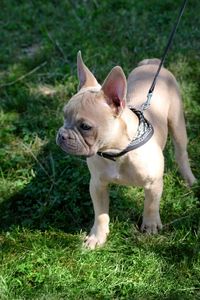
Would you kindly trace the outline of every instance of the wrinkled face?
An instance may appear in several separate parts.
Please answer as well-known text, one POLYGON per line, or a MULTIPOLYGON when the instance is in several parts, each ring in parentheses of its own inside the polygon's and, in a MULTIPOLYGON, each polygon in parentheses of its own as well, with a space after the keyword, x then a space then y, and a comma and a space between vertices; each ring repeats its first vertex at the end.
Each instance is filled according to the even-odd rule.
POLYGON ((103 99, 102 92, 84 91, 86 92, 81 92, 72 97, 68 104, 64 108, 64 125, 60 128, 58 132, 56 141, 59 146, 66 152, 70 154, 81 155, 89 157, 95 154, 99 149, 103 147, 107 140, 109 142, 109 137, 112 133, 112 128, 115 118, 110 108, 103 99))
POLYGON ((66 106, 64 108, 64 125, 59 129, 56 140, 58 145, 66 152, 70 154, 89 156, 95 155, 99 151, 103 151, 111 149, 121 149, 119 136, 120 137, 126 136, 126 127, 121 118, 121 113, 125 106, 125 102, 127 86, 126 79, 122 69, 118 66, 114 67, 108 75, 101 88, 94 76, 83 62, 80 51, 79 50, 77 57, 77 65, 79 84, 79 92, 73 96, 66 106))

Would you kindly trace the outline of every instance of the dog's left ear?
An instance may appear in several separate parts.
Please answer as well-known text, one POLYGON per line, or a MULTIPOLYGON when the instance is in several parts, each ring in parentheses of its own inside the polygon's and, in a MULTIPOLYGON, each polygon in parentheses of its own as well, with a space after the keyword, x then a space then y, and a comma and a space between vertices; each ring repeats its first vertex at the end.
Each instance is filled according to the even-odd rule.
POLYGON ((77 55, 77 74, 78 72, 79 85, 78 90, 82 89, 80 88, 90 87, 94 87, 99 86, 99 85, 96 79, 92 73, 87 67, 84 63, 82 59, 81 52, 80 50, 77 55))
POLYGON ((125 75, 121 67, 117 66, 111 70, 111 71, 105 80, 102 86, 102 91, 103 91, 106 98, 107 103, 118 113, 125 107, 126 102, 127 84, 125 75))

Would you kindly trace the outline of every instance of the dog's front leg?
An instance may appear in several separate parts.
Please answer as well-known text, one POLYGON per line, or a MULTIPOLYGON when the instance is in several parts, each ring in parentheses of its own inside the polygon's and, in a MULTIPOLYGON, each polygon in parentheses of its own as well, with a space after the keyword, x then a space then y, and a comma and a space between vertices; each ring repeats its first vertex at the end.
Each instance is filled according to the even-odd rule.
POLYGON ((95 216, 94 224, 89 235, 86 237, 85 246, 91 249, 95 249, 96 246, 100 246, 104 244, 106 240, 107 236, 109 232, 109 204, 108 185, 96 180, 91 178, 90 183, 90 193, 93 203, 94 210, 95 216))
POLYGON ((143 221, 141 228, 142 231, 146 231, 148 233, 157 233, 159 229, 162 229, 162 225, 159 212, 160 200, 162 194, 163 186, 163 179, 160 179, 155 181, 149 185, 145 187, 145 200, 144 204, 143 221))

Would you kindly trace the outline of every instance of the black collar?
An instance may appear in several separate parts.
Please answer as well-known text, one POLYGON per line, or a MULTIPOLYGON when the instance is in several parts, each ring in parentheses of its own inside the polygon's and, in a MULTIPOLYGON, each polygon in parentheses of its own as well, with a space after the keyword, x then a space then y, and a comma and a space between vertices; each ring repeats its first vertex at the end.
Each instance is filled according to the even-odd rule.
POLYGON ((142 112, 133 108, 129 108, 133 111, 132 112, 136 114, 139 120, 139 121, 138 127, 136 135, 130 143, 125 149, 118 153, 102 152, 97 152, 98 155, 104 158, 110 159, 111 160, 116 161, 116 158, 122 156, 128 152, 138 148, 139 147, 145 144, 152 136, 154 132, 153 126, 151 125, 149 121, 146 120, 142 112))

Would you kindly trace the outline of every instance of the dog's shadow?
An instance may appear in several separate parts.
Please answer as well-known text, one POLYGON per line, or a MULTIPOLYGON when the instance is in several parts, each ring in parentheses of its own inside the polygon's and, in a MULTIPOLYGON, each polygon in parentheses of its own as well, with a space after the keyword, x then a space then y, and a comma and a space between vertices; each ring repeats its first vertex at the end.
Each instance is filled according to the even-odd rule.
POLYGON ((14 225, 22 227, 27 227, 33 229, 45 230, 49 228, 61 229, 63 231, 72 233, 81 229, 88 225, 92 218, 93 211, 88 189, 89 176, 86 165, 84 160, 67 156, 58 149, 52 154, 52 151, 49 151, 49 145, 46 145, 41 154, 36 158, 37 162, 32 168, 35 177, 22 189, 0 204, 0 214, 1 220, 0 229, 7 230, 14 225), (52 168, 54 169, 52 174, 52 168))
MULTIPOLYGON (((62 230, 68 233, 80 232, 80 230, 88 231, 92 225, 94 217, 93 207, 89 192, 89 185, 90 175, 84 158, 67 155, 56 145, 54 139, 44 147, 39 155, 35 159, 35 163, 32 169, 34 176, 30 182, 26 186, 3 201, 0 205, 0 215, 1 221, 0 226, 0 230, 6 231, 15 226, 23 227, 31 229, 47 230, 49 228, 53 228, 57 230, 62 230)), ((141 206, 144 202, 140 199, 140 204, 129 196, 128 188, 116 186, 110 186, 110 203, 112 219, 116 219, 122 222, 128 219, 138 225, 141 221, 141 206)), ((141 197, 141 190, 139 194, 141 197)))
POLYGON ((1 151, 5 153, 1 165, 2 172, 12 174, 4 179, 3 200, 0 201, 0 230, 4 231, 8 230, 14 225, 36 229, 44 230, 50 227, 61 229, 67 232, 73 232, 81 229, 91 219, 92 207, 88 191, 89 174, 87 168, 85 160, 80 158, 70 157, 60 150, 55 141, 56 131, 62 124, 62 109, 64 102, 57 95, 49 96, 40 96, 31 94, 29 90, 25 88, 22 83, 19 87, 9 87, 16 90, 16 95, 15 99, 8 98, 9 90, 1 91, 2 97, 6 99, 2 103, 2 110, 6 119, 1 151), (20 96, 19 90, 23 92, 23 97, 20 96))

